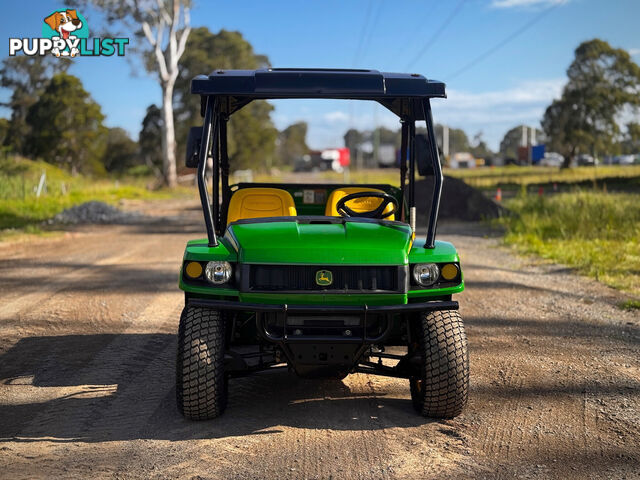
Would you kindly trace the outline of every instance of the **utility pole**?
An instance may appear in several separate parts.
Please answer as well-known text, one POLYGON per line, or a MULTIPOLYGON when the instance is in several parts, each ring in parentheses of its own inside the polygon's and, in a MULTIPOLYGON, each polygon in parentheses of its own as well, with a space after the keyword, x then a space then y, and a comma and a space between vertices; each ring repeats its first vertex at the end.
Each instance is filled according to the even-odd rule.
POLYGON ((532 152, 533 154, 533 147, 536 142, 536 134, 535 127, 532 127, 528 130, 530 130, 530 145, 528 148, 528 153, 529 165, 533 165, 532 152))
POLYGON ((446 161, 447 159, 448 161, 449 153, 449 127, 445 125, 443 125, 443 136, 442 145, 443 155, 446 161))
POLYGON ((531 150, 530 145, 528 140, 529 128, 528 126, 522 125, 521 147, 523 147, 527 149, 527 157, 526 161, 528 165, 532 165, 532 161, 531 150))

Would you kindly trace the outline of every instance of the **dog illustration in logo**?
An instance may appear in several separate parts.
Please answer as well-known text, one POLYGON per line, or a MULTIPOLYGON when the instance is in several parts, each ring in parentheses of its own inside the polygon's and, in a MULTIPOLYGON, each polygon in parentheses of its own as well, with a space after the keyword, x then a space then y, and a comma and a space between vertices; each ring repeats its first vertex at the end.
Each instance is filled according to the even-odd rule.
MULTIPOLYGON (((70 34, 82 28, 82 22, 78 17, 76 10, 68 9, 66 11, 54 12, 43 20, 53 30, 59 34, 61 39, 65 41, 68 39, 75 39, 76 37, 70 34)), ((61 49, 57 47, 52 49, 52 53, 58 57, 62 56, 67 56, 76 57, 74 56, 80 52, 78 48, 73 47, 70 52, 63 48, 61 49)))

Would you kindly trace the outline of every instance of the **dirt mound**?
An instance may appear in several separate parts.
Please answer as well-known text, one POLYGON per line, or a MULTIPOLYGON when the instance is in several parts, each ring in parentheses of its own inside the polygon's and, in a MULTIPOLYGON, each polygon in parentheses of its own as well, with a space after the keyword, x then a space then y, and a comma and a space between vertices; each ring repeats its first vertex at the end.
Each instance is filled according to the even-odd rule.
POLYGON ((48 223, 77 224, 122 224, 133 223, 140 220, 141 214, 134 212, 124 212, 115 207, 99 201, 89 201, 64 210, 51 219, 48 223))
MULTIPOLYGON (((445 176, 444 178, 439 215, 439 219, 454 219, 472 221, 497 218, 508 213, 508 210, 483 194, 482 192, 453 177, 445 176)), ((427 215, 431 206, 431 197, 433 190, 433 177, 428 177, 416 181, 416 203, 418 207, 419 217, 427 215), (425 210, 423 205, 428 205, 425 210)))

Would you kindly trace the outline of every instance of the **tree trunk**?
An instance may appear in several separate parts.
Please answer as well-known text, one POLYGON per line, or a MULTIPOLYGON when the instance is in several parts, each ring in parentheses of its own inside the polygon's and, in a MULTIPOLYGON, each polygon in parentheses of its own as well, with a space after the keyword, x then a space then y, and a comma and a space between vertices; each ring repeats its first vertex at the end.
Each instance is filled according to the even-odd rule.
POLYGON ((563 169, 569 168, 571 166, 571 162, 573 158, 575 155, 576 147, 572 146, 570 150, 566 156, 565 155, 564 161, 561 167, 563 169))
POLYGON ((176 186, 177 182, 175 133, 173 111, 173 99, 174 81, 162 82, 163 97, 162 108, 162 141, 163 171, 164 179, 167 186, 172 187, 176 186))

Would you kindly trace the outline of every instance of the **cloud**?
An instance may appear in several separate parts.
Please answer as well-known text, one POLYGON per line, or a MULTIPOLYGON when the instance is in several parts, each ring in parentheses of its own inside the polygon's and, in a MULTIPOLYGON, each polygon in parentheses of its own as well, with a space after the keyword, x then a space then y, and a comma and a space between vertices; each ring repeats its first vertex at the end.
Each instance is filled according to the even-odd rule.
POLYGON ((535 104, 541 101, 549 101, 560 96, 565 79, 547 79, 545 80, 532 80, 526 81, 512 88, 500 91, 473 93, 465 92, 452 89, 448 90, 448 99, 447 103, 449 108, 464 109, 484 109, 497 107, 502 108, 509 106, 519 106, 535 104))
MULTIPOLYGON (((464 90, 449 89, 447 100, 434 99, 432 103, 435 121, 456 128, 462 128, 471 137, 481 130, 485 140, 492 149, 497 149, 505 132, 516 125, 523 124, 538 126, 546 108, 554 98, 560 97, 566 78, 553 78, 522 81, 506 89, 476 92, 464 90)), ((398 118, 384 107, 369 102, 345 101, 338 100, 322 102, 300 100, 280 101, 273 102, 277 110, 271 115, 278 128, 282 129, 295 121, 306 121, 309 125, 307 140, 310 147, 315 149, 342 146, 344 133, 350 128, 361 130, 370 130, 379 125, 395 130, 400 127, 398 118)))
POLYGON ((544 6, 548 6, 564 4, 569 2, 571 0, 492 0, 490 6, 494 8, 516 8, 521 7, 544 6))
POLYGON ((470 137, 477 132, 482 131, 485 139, 491 148, 496 149, 505 132, 514 126, 520 124, 527 124, 533 126, 538 126, 546 108, 552 100, 560 97, 566 78, 551 79, 529 80, 504 90, 483 92, 471 92, 452 89, 448 90, 448 98, 445 102, 433 101, 435 122, 447 124, 452 127, 464 129, 470 137))
POLYGON ((336 124, 345 123, 349 121, 349 115, 342 111, 333 111, 324 114, 323 117, 328 123, 332 124, 336 124))
POLYGON ((639 56, 640 54, 640 48, 630 48, 629 47, 628 52, 631 56, 639 56))

